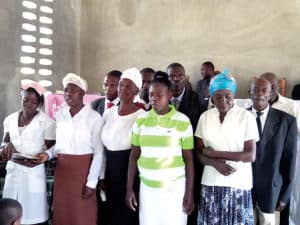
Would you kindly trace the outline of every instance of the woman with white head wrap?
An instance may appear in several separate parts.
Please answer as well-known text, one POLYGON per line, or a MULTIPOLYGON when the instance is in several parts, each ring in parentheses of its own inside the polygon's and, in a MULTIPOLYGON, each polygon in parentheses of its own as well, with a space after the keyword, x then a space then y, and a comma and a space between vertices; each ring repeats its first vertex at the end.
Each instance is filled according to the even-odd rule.
POLYGON ((256 145, 255 143, 258 139, 258 133, 255 118, 250 112, 238 106, 234 105, 234 97, 237 87, 234 77, 233 79, 226 70, 212 79, 209 90, 212 97, 212 100, 216 107, 205 112, 201 115, 198 124, 195 134, 196 138, 196 151, 198 151, 200 162, 204 165, 204 169, 201 182, 201 193, 198 217, 198 224, 222 225, 237 224, 254 225, 252 199, 251 195, 252 183, 252 171, 251 164, 255 159, 256 145))
POLYGON ((114 106, 105 111, 103 115, 104 125, 102 135, 102 140, 105 147, 106 159, 107 161, 105 182, 107 182, 107 190, 108 219, 110 225, 134 225, 138 224, 138 214, 128 209, 125 203, 126 185, 128 164, 131 146, 131 140, 132 128, 136 118, 144 112, 144 110, 139 108, 135 102, 134 104, 134 99, 142 85, 142 80, 139 72, 135 67, 124 71, 121 76, 118 87, 118 95, 121 103, 117 106, 114 106))
POLYGON ((87 89, 87 84, 85 80, 74 74, 67 74, 63 80, 64 96, 67 105, 59 110, 55 116, 57 124, 57 131, 56 129, 57 138, 55 150, 39 155, 43 161, 53 157, 58 157, 54 180, 53 209, 53 216, 52 225, 58 225, 68 224, 77 225, 97 225, 97 219, 96 187, 102 166, 103 146, 100 138, 101 134, 102 120, 101 116, 88 105, 84 105, 83 101, 83 97, 87 89))

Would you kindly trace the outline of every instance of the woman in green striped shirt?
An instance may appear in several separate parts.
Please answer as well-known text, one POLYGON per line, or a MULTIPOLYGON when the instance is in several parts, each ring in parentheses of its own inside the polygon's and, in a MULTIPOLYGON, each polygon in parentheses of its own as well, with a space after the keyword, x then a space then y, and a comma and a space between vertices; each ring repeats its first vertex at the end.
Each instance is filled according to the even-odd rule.
POLYGON ((187 222, 187 215, 193 211, 194 205, 193 197, 194 177, 193 150, 193 133, 191 124, 187 116, 177 111, 173 106, 169 105, 169 101, 172 96, 171 88, 171 84, 166 73, 158 71, 155 75, 150 87, 149 96, 150 102, 152 106, 152 110, 138 117, 133 127, 132 142, 132 149, 129 162, 126 199, 128 207, 135 211, 137 208, 137 199, 133 189, 134 182, 138 170, 141 182, 139 200, 139 215, 140 225, 185 225, 187 222))

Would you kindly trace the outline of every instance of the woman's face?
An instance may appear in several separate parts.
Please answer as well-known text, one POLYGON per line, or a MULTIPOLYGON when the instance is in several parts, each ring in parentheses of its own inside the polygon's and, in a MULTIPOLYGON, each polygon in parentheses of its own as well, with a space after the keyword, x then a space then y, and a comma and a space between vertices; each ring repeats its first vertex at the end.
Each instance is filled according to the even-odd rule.
POLYGON ((234 94, 229 90, 219 90, 215 92, 213 96, 213 102, 216 107, 220 113, 226 113, 233 107, 234 101, 234 94))
POLYGON ((85 93, 81 88, 76 85, 69 83, 64 90, 64 98, 67 105, 71 107, 75 107, 83 104, 83 97, 85 93))
POLYGON ((39 103, 39 98, 35 93, 31 92, 29 92, 25 90, 23 93, 22 100, 23 111, 24 111, 29 114, 35 114, 39 106, 40 102, 39 103))
POLYGON ((172 96, 172 92, 165 85, 158 83, 152 83, 149 90, 149 97, 150 103, 153 109, 159 114, 164 114, 168 112, 169 110, 169 102, 172 96))
POLYGON ((124 78, 125 79, 121 79, 118 85, 118 95, 121 101, 133 101, 135 96, 137 95, 139 90, 138 89, 134 83, 130 79, 124 78))

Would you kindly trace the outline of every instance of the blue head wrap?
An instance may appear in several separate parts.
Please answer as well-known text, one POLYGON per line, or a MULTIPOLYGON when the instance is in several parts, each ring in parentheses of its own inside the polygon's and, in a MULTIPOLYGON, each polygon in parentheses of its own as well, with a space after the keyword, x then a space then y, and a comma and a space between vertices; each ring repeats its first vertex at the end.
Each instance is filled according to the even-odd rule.
POLYGON ((236 93, 237 89, 237 85, 235 80, 231 75, 230 77, 229 73, 227 69, 224 69, 223 72, 215 76, 210 82, 209 90, 211 97, 216 91, 221 90, 229 90, 234 94, 236 93))

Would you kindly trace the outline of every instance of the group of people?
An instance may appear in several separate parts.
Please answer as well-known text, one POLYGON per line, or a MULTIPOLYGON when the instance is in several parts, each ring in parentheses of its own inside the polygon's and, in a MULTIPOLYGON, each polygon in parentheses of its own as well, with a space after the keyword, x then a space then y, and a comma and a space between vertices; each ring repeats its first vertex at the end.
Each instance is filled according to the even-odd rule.
POLYGON ((47 224, 49 216, 46 189, 45 162, 56 157, 57 163, 54 180, 52 225, 139 225, 195 225, 258 224, 263 225, 288 224, 288 211, 294 178, 297 148, 297 121, 300 111, 297 105, 279 94, 275 74, 266 73, 250 82, 250 97, 253 103, 251 108, 245 109, 235 104, 234 99, 237 89, 237 82, 227 71, 215 72, 212 62, 204 62, 201 67, 202 80, 197 83, 196 93, 186 86, 186 76, 184 67, 178 63, 171 63, 164 72, 146 68, 140 71, 135 68, 128 69, 122 72, 114 70, 106 74, 103 84, 105 97, 96 100, 90 105, 84 104, 83 97, 88 88, 87 82, 80 76, 73 74, 67 74, 62 81, 64 92, 65 103, 55 115, 55 122, 41 110, 45 89, 35 82, 22 86, 22 109, 6 117, 4 121, 4 135, 1 147, 1 160, 8 160, 3 197, 18 200, 23 207, 21 224, 47 224), (279 219, 278 212, 287 210, 286 216, 279 219))

